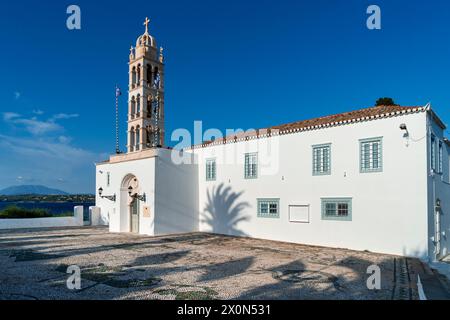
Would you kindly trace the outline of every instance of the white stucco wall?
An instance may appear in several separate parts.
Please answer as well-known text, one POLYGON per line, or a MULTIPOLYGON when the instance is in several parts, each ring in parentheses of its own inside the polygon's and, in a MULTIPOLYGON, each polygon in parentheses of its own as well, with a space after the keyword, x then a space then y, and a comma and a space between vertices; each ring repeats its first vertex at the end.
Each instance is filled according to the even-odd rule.
POLYGON ((91 223, 92 226, 108 225, 108 221, 105 218, 101 213, 101 207, 91 206, 89 207, 89 211, 91 223))
POLYGON ((198 231, 199 226, 198 187, 198 167, 195 162, 192 154, 186 153, 182 155, 181 164, 176 164, 172 159, 172 152, 176 152, 175 157, 180 154, 176 151, 161 149, 159 155, 156 159, 156 168, 155 172, 156 176, 156 192, 155 197, 156 201, 155 228, 155 235, 186 232, 198 231))
POLYGON ((278 162, 273 172, 263 168, 269 157, 261 143, 262 139, 196 149, 192 151, 199 156, 199 185, 200 231, 212 232, 324 246, 415 256, 424 256, 428 255, 427 204, 427 174, 426 139, 419 139, 426 135, 426 112, 419 113, 285 135, 268 139, 276 139, 273 162, 278 162), (359 139, 383 136, 383 171, 375 173, 360 173, 359 139), (352 197, 352 221, 338 221, 322 220, 321 215, 321 197, 352 197), (312 145, 331 143, 331 175, 312 176, 312 145), (257 217, 257 198, 279 198, 281 210, 279 219, 257 217), (258 152, 259 174, 257 179, 244 179, 244 152, 258 152), (288 205, 310 205, 310 223, 289 222, 288 205), (206 158, 217 158, 217 181, 207 182, 205 178, 205 162, 206 158), (407 142, 399 128, 402 123, 406 123, 411 137, 417 140, 407 142), (240 160, 238 164, 222 164, 231 157, 240 160), (209 211, 215 211, 214 218, 209 211))
MULTIPOLYGON (((154 157, 114 163, 102 163, 97 165, 96 171, 96 190, 103 187, 103 195, 116 195, 116 202, 100 197, 97 193, 96 200, 96 206, 100 208, 102 221, 109 221, 110 232, 130 232, 130 222, 128 202, 129 201, 128 190, 121 188, 122 183, 127 176, 132 175, 138 179, 140 188, 139 194, 146 193, 146 202, 140 201, 139 234, 156 235, 197 231, 199 226, 198 189, 198 167, 192 160, 185 164, 177 164, 172 161, 172 151, 167 149, 156 149, 154 157), (144 217, 143 206, 148 206, 150 210, 150 217, 144 217), (107 186, 107 177, 109 171, 110 183, 107 186)), ((184 153, 183 158, 193 158, 192 154, 184 153)))
POLYGON ((111 195, 116 194, 116 202, 111 201, 96 194, 96 206, 101 209, 102 220, 109 222, 109 227, 111 232, 130 232, 130 219, 128 205, 129 196, 127 188, 122 188, 122 184, 125 178, 130 175, 134 175, 138 178, 140 190, 139 194, 146 193, 146 202, 139 201, 139 234, 154 235, 155 189, 155 157, 143 159, 113 163, 101 163, 96 165, 96 190, 103 187, 103 195, 111 195), (143 206, 150 206, 150 217, 143 217, 143 206), (107 177, 108 171, 110 174, 110 183, 108 187, 107 183, 107 177))

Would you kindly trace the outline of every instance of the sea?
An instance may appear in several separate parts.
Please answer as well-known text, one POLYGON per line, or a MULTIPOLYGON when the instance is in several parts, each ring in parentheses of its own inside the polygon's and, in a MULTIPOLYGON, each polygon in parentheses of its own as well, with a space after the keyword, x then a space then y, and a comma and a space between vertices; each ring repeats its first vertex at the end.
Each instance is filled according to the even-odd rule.
POLYGON ((0 201, 0 211, 7 207, 11 206, 15 206, 27 209, 46 209, 50 213, 54 215, 58 215, 63 214, 69 212, 73 212, 74 206, 84 206, 84 219, 85 221, 89 220, 89 206, 94 206, 96 203, 87 202, 83 203, 77 202, 27 202, 23 201, 17 202, 4 201, 0 201))

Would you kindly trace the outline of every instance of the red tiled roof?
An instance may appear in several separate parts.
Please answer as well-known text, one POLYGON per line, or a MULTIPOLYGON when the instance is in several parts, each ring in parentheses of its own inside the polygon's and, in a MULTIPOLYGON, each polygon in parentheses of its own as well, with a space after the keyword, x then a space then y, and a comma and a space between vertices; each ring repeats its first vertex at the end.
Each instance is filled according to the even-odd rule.
POLYGON ((343 113, 321 117, 308 120, 299 121, 287 124, 276 126, 271 128, 282 130, 301 128, 339 122, 360 119, 369 117, 375 117, 387 114, 394 112, 400 112, 412 109, 423 108, 416 106, 377 106, 343 113))
POLYGON ((192 148, 204 147, 213 143, 217 144, 236 141, 273 133, 274 132, 281 134, 315 129, 363 121, 380 118, 393 116, 405 113, 424 111, 426 108, 422 106, 377 106, 343 113, 321 117, 307 120, 303 120, 253 131, 217 139, 213 141, 206 141, 201 144, 192 146, 192 148))

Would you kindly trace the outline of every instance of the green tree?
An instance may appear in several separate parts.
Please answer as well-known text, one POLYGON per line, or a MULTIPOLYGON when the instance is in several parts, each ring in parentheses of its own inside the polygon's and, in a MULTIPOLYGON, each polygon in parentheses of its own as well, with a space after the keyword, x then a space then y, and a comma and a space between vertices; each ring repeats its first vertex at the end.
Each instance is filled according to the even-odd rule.
POLYGON ((376 102, 376 106, 395 106, 397 105, 392 98, 388 97, 381 97, 383 98, 379 98, 376 102))

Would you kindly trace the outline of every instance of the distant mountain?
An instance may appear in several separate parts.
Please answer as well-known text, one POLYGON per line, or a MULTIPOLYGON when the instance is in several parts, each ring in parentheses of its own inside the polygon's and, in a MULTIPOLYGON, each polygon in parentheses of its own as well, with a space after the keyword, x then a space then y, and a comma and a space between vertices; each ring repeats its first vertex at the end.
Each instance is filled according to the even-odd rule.
POLYGON ((69 195, 66 192, 56 189, 49 188, 41 185, 21 185, 19 186, 13 186, 0 190, 0 195, 69 195))

